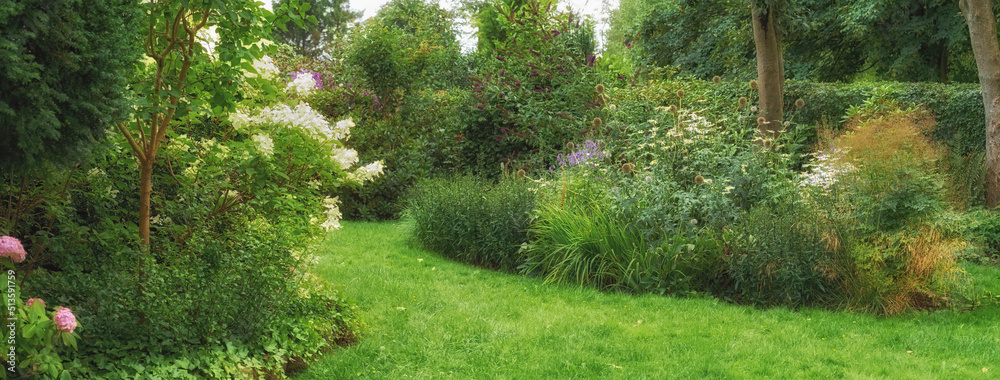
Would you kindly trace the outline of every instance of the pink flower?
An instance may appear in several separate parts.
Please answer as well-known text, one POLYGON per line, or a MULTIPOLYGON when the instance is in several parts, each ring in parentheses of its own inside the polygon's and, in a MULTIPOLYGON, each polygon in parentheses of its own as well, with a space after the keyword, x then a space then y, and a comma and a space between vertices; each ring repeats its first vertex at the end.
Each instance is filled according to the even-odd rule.
POLYGON ((9 257, 15 262, 23 262, 26 256, 26 252, 18 239, 10 236, 0 236, 0 257, 9 257))
POLYGON ((60 306, 54 315, 53 319, 58 329, 68 333, 72 333, 77 326, 77 322, 75 317, 69 308, 65 308, 60 306))
POLYGON ((27 307, 31 307, 36 301, 41 303, 44 309, 46 306, 45 302, 42 299, 38 298, 30 298, 26 301, 25 306, 27 307))

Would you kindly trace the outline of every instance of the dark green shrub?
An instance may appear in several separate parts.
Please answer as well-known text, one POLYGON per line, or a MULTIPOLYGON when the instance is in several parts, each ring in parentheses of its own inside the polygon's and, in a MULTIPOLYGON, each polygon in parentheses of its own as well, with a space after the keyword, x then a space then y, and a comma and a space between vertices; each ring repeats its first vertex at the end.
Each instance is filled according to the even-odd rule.
POLYGON ((523 263, 523 259, 519 253, 522 244, 526 243, 531 211, 535 202, 534 183, 524 178, 504 178, 495 184, 473 177, 450 177, 423 181, 413 188, 408 197, 406 213, 414 222, 414 235, 426 248, 463 262, 511 271, 523 263))
POLYGON ((97 141, 103 140, 107 126, 127 118, 126 86, 125 75, 141 57, 137 39, 141 8, 137 0, 33 0, 12 2, 5 1, 0 6, 0 63, 3 68, 0 75, 0 137, 0 167, 24 169, 41 161, 74 162, 86 157, 85 153, 97 141))
POLYGON ((809 209, 788 205, 783 207, 773 208, 765 206, 754 208, 732 227, 728 240, 731 256, 727 256, 728 268, 727 272, 732 279, 732 296, 736 301, 760 305, 783 305, 791 307, 800 307, 829 299, 833 284, 831 276, 834 272, 823 241, 826 228, 809 209))
POLYGON ((382 220, 398 218, 404 207, 401 201, 402 197, 414 183, 424 178, 430 178, 460 172, 468 161, 462 153, 468 144, 460 124, 459 110, 464 104, 464 96, 458 91, 438 91, 423 90, 416 91, 405 97, 400 112, 384 117, 362 117, 353 131, 351 141, 358 151, 362 162, 384 160, 384 175, 367 185, 357 188, 343 189, 341 197, 345 219, 382 220))
POLYGON ((1000 259, 1000 217, 997 213, 986 210, 979 209, 969 213, 968 216, 971 222, 968 226, 966 236, 971 240, 982 244, 986 255, 995 259, 1000 259))

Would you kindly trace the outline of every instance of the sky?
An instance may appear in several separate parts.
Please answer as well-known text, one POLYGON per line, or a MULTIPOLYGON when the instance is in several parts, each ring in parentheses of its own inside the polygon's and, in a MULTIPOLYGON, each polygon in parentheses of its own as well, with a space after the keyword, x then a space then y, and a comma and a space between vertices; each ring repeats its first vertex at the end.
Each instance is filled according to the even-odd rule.
MULTIPOLYGON (((603 46, 603 36, 608 24, 607 20, 609 11, 617 7, 618 0, 559 0, 558 3, 561 10, 570 7, 575 11, 588 15, 596 22, 596 35, 599 46, 603 46)), ((375 15, 378 11, 389 0, 348 0, 350 9, 363 11, 362 21, 375 15)), ((475 49, 474 29, 470 26, 459 27, 464 52, 475 49)), ((440 0, 439 4, 446 9, 454 9, 459 2, 455 0, 440 0)), ((269 1, 265 1, 266 7, 270 8, 269 1)))

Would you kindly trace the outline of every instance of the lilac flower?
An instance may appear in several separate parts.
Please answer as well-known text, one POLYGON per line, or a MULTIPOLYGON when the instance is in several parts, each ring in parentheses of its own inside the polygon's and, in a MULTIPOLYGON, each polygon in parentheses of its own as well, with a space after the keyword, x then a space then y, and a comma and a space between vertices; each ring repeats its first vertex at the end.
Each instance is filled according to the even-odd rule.
POLYGON ((503 77, 505 73, 505 69, 502 69, 499 75, 501 77, 503 77))

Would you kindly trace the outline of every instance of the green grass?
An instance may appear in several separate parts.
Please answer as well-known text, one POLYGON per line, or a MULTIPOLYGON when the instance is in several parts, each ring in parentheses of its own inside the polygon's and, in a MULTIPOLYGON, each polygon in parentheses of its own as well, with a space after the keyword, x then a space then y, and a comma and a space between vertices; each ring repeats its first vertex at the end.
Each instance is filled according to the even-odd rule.
MULTIPOLYGON (((587 288, 545 285, 538 279, 505 274, 463 265, 414 247, 405 223, 345 223, 322 248, 317 272, 358 303, 366 326, 358 344, 328 353, 295 378, 300 380, 362 378, 408 379, 418 378, 499 379, 612 378, 638 379, 683 378, 952 378, 961 379, 994 378, 1000 374, 1000 305, 984 306, 970 312, 943 311, 890 318, 816 310, 760 309, 727 304, 713 299, 676 298, 603 293, 587 288)), ((1000 294, 1000 269, 974 266, 968 269, 990 291, 1000 294)))

